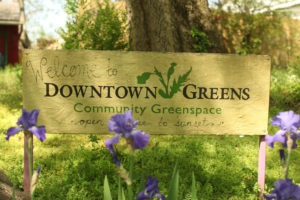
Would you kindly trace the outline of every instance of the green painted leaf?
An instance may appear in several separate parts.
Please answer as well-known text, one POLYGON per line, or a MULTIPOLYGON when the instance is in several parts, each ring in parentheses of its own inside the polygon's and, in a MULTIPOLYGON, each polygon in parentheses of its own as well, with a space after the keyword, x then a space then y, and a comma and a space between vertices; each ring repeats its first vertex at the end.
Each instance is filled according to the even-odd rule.
POLYGON ((171 87, 170 95, 172 98, 174 94, 179 91, 180 87, 180 85, 178 85, 178 84, 174 78, 173 83, 171 87))
POLYGON ((145 84, 146 82, 150 77, 152 73, 148 72, 144 72, 141 76, 137 76, 137 83, 140 84, 145 84))
POLYGON ((109 186, 109 182, 108 181, 107 176, 105 176, 104 183, 104 200, 112 200, 111 194, 109 186))
POLYGON ((155 71, 154 69, 154 74, 158 76, 159 78, 159 80, 165 89, 166 91, 165 91, 166 93, 163 92, 160 93, 161 96, 165 98, 168 98, 168 94, 165 94, 167 93, 167 85, 164 80, 163 76, 162 76, 161 72, 158 71, 156 67, 154 67, 155 71))
POLYGON ((154 67, 154 72, 157 76, 163 80, 163 78, 161 72, 158 71, 156 67, 154 67))
POLYGON ((197 196, 196 185, 194 173, 193 171, 192 176, 192 196, 191 200, 198 200, 197 196))
POLYGON ((188 81, 188 77, 191 71, 192 71, 192 67, 190 67, 189 71, 188 71, 184 74, 182 78, 183 78, 184 82, 188 81))
POLYGON ((184 87, 184 83, 189 80, 188 77, 191 71, 192 71, 192 66, 185 74, 181 76, 181 75, 179 76, 177 82, 174 78, 173 85, 171 86, 170 97, 171 97, 176 93, 179 91, 181 91, 180 89, 183 85, 184 87))
POLYGON ((172 62, 168 70, 168 81, 169 81, 171 76, 174 72, 174 68, 177 64, 173 62, 173 64, 172 62))
POLYGON ((167 98, 171 98, 161 89, 159 89, 158 93, 162 96, 160 97, 167 98))
POLYGON ((173 173, 171 181, 167 199, 170 200, 177 200, 178 196, 179 182, 179 173, 178 168, 176 163, 174 170, 173 169, 173 173))

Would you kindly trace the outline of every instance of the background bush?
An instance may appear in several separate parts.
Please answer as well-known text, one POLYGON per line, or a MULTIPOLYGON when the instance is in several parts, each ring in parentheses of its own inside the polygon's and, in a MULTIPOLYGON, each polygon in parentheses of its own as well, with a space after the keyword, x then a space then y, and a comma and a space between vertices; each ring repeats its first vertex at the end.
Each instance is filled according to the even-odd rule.
POLYGON ((228 0, 220 0, 216 4, 216 9, 212 9, 214 22, 218 27, 218 29, 222 34, 224 43, 229 53, 248 54, 262 54, 271 56, 273 65, 284 66, 297 63, 297 55, 300 55, 299 43, 297 43, 297 37, 299 37, 300 31, 299 27, 300 23, 295 20, 288 18, 288 13, 275 10, 271 10, 270 6, 266 5, 266 2, 259 0, 233 0, 231 5, 228 0))
POLYGON ((294 67, 283 68, 279 67, 273 67, 272 70, 271 75, 270 98, 271 111, 274 116, 278 111, 293 109, 296 113, 300 113, 300 60, 298 64, 294 67))
POLYGON ((78 49, 101 50, 116 50, 125 49, 129 47, 127 42, 126 35, 127 22, 126 13, 121 11, 116 10, 109 0, 105 0, 104 3, 97 3, 96 8, 90 6, 83 0, 67 0, 67 3, 65 9, 69 16, 69 21, 66 25, 66 29, 59 29, 60 36, 64 39, 65 43, 63 46, 64 49, 78 49), (81 8, 80 12, 78 9, 79 3, 81 8))

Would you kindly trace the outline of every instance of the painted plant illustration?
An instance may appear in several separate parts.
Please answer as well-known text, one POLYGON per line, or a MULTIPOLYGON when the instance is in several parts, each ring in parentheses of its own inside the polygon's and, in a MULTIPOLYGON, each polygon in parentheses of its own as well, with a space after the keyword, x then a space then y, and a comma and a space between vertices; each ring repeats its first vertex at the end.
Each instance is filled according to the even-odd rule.
POLYGON ((179 76, 176 80, 176 78, 173 79, 173 81, 172 85, 170 85, 170 81, 171 77, 174 73, 175 69, 175 67, 177 64, 173 62, 174 63, 171 63, 167 73, 166 81, 164 78, 161 72, 156 69, 158 68, 154 67, 154 72, 144 72, 142 75, 138 76, 137 75, 137 80, 138 84, 145 84, 150 77, 152 75, 156 75, 161 83, 164 89, 159 89, 158 93, 159 93, 161 97, 166 98, 171 98, 179 91, 181 91, 180 88, 185 85, 183 84, 189 80, 188 77, 191 71, 192 71, 192 67, 184 74, 179 76))

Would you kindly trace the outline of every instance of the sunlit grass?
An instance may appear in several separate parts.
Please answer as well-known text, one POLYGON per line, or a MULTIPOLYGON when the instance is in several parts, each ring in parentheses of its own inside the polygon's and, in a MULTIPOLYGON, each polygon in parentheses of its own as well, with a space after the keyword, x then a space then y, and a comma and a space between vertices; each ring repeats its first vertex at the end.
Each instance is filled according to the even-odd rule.
POLYGON ((271 106, 270 111, 272 115, 274 115, 279 111, 287 110, 291 109, 295 111, 296 113, 300 113, 300 64, 297 64, 299 65, 293 68, 273 68, 271 74, 270 97, 271 95, 270 102, 271 106))

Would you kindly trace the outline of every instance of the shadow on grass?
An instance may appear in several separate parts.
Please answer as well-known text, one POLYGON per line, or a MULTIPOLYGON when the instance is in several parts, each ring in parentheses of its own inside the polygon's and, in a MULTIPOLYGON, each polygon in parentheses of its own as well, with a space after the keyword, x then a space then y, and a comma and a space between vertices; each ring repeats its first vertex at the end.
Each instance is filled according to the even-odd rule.
POLYGON ((14 91, 9 93, 4 94, 0 94, 0 104, 1 104, 6 107, 10 110, 19 110, 23 107, 22 104, 22 94, 20 90, 20 92, 14 91))
MULTIPOLYGON (((197 188, 199 199, 256 199, 256 193, 255 186, 257 179, 257 155, 252 155, 250 151, 248 156, 244 154, 248 147, 258 146, 258 142, 252 139, 240 140, 237 138, 218 136, 213 137, 209 136, 194 137, 180 136, 158 136, 160 142, 153 141, 144 149, 136 152, 135 161, 134 176, 136 181, 133 182, 134 193, 137 194, 143 189, 148 176, 156 177, 159 181, 159 186, 161 193, 167 195, 169 184, 175 164, 178 163, 180 178, 180 182, 179 199, 184 199, 191 193, 191 180, 192 172, 194 172, 197 183, 197 188), (170 142, 164 145, 165 139, 170 142), (251 162, 253 165, 246 164, 251 162)), ((71 152, 65 148, 61 151, 43 157, 36 162, 43 167, 39 186, 36 192, 36 199, 102 199, 103 195, 103 181, 106 174, 110 183, 113 199, 117 199, 117 187, 119 178, 117 168, 112 161, 109 151, 104 147, 99 145, 98 147, 86 147, 82 146, 77 148, 71 152)), ((125 168, 129 170, 129 157, 127 153, 118 149, 118 156, 125 168)), ((126 188, 125 184, 122 180, 123 187, 126 188)), ((52 148, 58 148, 56 144, 52 148)))

